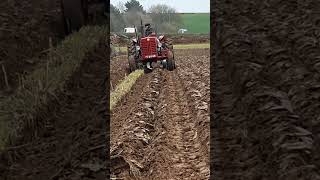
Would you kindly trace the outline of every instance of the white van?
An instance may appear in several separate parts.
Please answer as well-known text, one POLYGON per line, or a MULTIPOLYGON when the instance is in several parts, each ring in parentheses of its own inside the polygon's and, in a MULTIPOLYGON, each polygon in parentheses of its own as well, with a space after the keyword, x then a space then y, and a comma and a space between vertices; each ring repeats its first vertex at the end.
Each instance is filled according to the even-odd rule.
POLYGON ((124 28, 124 33, 130 34, 135 33, 136 33, 137 29, 136 31, 136 28, 128 27, 129 28, 124 28))

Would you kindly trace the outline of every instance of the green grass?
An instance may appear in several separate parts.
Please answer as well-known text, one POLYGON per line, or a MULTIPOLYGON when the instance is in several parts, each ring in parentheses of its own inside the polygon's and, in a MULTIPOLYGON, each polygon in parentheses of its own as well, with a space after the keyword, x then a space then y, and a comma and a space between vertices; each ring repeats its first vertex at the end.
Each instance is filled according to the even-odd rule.
POLYGON ((174 49, 201 49, 210 48, 210 44, 208 43, 204 43, 200 44, 182 44, 174 45, 174 49))
POLYGON ((112 110, 125 94, 126 94, 130 91, 132 87, 138 79, 140 76, 144 74, 144 71, 142 70, 137 70, 127 76, 121 83, 117 85, 116 89, 112 92, 111 91, 110 100, 110 111, 112 110))
POLYGON ((37 116, 38 112, 44 109, 51 99, 56 99, 59 94, 63 93, 66 83, 77 69, 78 69, 88 53, 94 49, 102 39, 104 40, 107 33, 107 28, 96 26, 83 28, 78 32, 74 33, 67 37, 56 47, 50 51, 51 56, 49 56, 43 61, 47 63, 41 64, 30 74, 25 77, 20 77, 19 87, 16 90, 14 94, 0 101, 0 151, 6 148, 7 144, 14 141, 17 137, 21 135, 21 130, 27 127, 29 131, 34 131, 37 125, 42 123, 37 122, 37 116))
POLYGON ((188 30, 187 33, 209 33, 210 31, 210 13, 188 13, 184 14, 181 14, 183 23, 183 27, 180 27, 188 30))

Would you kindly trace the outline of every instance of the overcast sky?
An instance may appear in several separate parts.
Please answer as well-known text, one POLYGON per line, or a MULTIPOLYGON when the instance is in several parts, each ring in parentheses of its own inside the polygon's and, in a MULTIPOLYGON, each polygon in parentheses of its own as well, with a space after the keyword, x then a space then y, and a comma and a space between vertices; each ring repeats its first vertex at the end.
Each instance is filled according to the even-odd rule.
MULTIPOLYGON (((178 12, 182 13, 189 12, 194 13, 198 12, 202 12, 209 13, 210 11, 210 0, 138 0, 146 10, 152 5, 159 4, 165 4, 175 8, 178 12)), ((111 4, 115 5, 116 6, 119 2, 123 2, 124 3, 130 0, 110 0, 111 4)))

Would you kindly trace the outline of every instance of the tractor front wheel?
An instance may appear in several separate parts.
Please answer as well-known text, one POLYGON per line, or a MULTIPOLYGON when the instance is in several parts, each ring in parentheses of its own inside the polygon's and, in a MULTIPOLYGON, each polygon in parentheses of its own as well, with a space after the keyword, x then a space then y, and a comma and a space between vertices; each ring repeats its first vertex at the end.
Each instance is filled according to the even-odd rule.
POLYGON ((172 52, 173 60, 173 68, 176 69, 175 59, 173 50, 172 52))
POLYGON ((171 50, 173 50, 173 40, 171 38, 167 38, 165 41, 165 43, 166 47, 167 47, 171 50))

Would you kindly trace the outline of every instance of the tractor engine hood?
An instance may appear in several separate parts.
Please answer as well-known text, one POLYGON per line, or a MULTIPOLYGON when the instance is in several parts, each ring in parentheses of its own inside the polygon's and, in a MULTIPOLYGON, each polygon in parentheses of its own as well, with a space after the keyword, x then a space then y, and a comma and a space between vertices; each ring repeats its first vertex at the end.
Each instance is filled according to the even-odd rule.
POLYGON ((142 58, 145 59, 156 58, 158 53, 157 50, 157 45, 158 45, 157 41, 157 37, 143 37, 145 38, 141 38, 140 43, 141 50, 142 54, 142 58))

